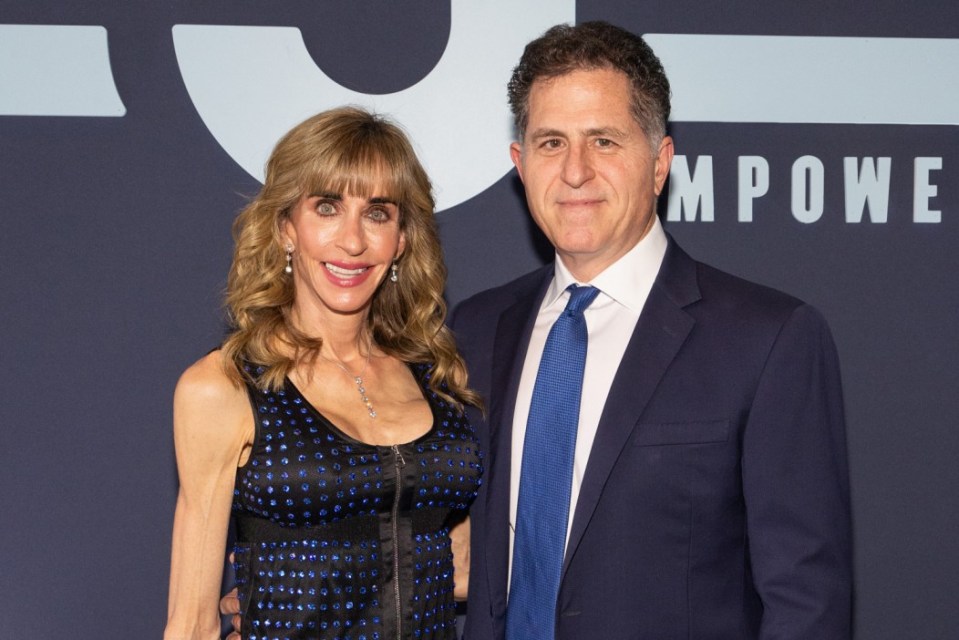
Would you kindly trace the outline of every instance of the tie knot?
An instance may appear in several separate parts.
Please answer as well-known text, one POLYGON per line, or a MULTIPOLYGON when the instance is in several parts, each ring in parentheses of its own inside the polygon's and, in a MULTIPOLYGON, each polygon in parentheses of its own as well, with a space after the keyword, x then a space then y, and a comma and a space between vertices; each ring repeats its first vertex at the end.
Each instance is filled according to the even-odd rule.
POLYGON ((599 289, 592 286, 583 286, 571 285, 567 289, 570 295, 565 310, 569 315, 580 314, 591 304, 599 293, 599 289))

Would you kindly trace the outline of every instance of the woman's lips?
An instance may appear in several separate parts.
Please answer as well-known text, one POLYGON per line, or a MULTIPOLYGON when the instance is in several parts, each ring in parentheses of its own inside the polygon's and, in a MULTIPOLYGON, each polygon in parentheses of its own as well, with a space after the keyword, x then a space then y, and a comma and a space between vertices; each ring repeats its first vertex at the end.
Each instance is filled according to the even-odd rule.
POLYGON ((330 281, 339 286, 346 287, 357 286, 365 282, 372 272, 369 265, 348 265, 329 262, 325 262, 324 265, 327 276, 330 281))

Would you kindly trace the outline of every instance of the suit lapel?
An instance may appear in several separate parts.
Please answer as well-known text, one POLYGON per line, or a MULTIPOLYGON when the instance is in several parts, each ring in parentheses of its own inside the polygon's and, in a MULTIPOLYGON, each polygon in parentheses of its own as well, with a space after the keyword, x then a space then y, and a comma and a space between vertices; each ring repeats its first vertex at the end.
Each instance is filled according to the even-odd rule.
POLYGON ((519 295, 517 301, 502 313, 498 323, 493 347, 492 372, 488 423, 490 443, 486 477, 489 484, 486 492, 487 534, 490 541, 489 547, 503 553, 487 553, 487 573, 490 583, 491 602, 495 616, 505 615, 509 559, 509 510, 512 424, 519 383, 530 338, 540 304, 552 278, 553 270, 551 265, 542 269, 542 278, 537 284, 519 295))
POLYGON ((563 568, 564 574, 593 514, 611 470, 662 377, 681 348, 696 321, 682 309, 699 298, 694 262, 671 240, 662 266, 631 337, 610 389, 587 464, 574 515, 563 568))

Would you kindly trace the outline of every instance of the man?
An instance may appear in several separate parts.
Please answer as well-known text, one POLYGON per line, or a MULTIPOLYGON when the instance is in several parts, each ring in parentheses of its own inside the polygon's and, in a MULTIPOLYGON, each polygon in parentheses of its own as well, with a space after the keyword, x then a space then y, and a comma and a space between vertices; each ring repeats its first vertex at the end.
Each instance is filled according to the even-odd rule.
POLYGON ((673 142, 666 134, 670 91, 661 64, 641 38, 603 22, 555 27, 528 45, 508 87, 519 138, 510 148, 534 220, 556 249, 555 263, 461 303, 452 322, 475 388, 488 400, 486 420, 474 415, 488 456, 484 486, 471 512, 472 548, 466 639, 573 639, 840 639, 850 637, 851 567, 848 480, 840 380, 834 345, 821 315, 801 301, 696 263, 666 235, 654 211, 673 157, 673 142), (571 434, 560 427, 572 412, 571 434))

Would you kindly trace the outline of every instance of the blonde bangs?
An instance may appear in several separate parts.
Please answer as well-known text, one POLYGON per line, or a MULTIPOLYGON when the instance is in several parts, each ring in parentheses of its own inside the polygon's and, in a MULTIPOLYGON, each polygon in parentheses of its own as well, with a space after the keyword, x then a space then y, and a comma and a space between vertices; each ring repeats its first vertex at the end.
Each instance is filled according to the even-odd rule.
POLYGON ((341 138, 337 140, 329 140, 329 144, 312 158, 312 162, 303 163, 300 173, 302 193, 312 195, 327 194, 350 195, 363 198, 384 198, 397 203, 409 202, 418 190, 409 165, 409 153, 392 138, 381 135, 371 135, 362 130, 352 130, 330 138, 341 138))

